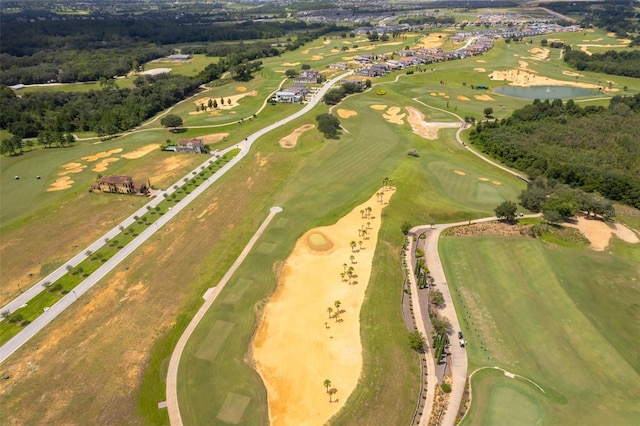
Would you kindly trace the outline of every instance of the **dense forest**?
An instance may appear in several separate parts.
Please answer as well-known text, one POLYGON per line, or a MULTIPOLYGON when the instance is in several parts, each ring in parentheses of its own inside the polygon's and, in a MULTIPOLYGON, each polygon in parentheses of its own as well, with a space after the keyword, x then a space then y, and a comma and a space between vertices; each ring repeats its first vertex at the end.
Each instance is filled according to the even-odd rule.
POLYGON ((171 54, 171 49, 163 45, 181 43, 205 43, 223 41, 241 41, 282 38, 282 42, 288 43, 293 50, 311 36, 316 37, 330 31, 337 31, 339 27, 308 24, 298 21, 269 22, 211 23, 199 15, 175 17, 125 18, 107 15, 99 19, 76 16, 66 18, 34 19, 25 19, 18 16, 2 15, 2 40, 0 58, 0 84, 6 85, 57 82, 96 81, 101 77, 110 78, 128 73, 147 61, 171 54))
POLYGON ((580 71, 589 71, 629 77, 640 78, 640 50, 618 51, 611 50, 601 54, 597 53, 588 56, 585 52, 567 49, 563 60, 569 65, 580 71))
POLYGON ((558 99, 552 102, 536 100, 530 105, 517 110, 507 119, 480 123, 470 132, 470 142, 486 153, 498 158, 506 164, 524 171, 532 178, 543 176, 563 184, 589 192, 597 192, 606 198, 640 208, 640 137, 638 133, 640 126, 640 94, 630 97, 617 96, 611 99, 609 108, 589 106, 582 108, 570 100, 565 103, 558 99))

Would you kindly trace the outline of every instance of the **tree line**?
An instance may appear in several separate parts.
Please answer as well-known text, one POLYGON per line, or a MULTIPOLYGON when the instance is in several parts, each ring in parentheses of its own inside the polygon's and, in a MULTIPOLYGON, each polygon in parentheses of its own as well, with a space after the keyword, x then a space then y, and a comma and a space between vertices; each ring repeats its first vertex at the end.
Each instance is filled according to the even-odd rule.
POLYGON ((582 108, 570 100, 564 103, 558 99, 551 102, 536 100, 531 104, 515 111, 506 120, 480 122, 470 133, 470 142, 486 153, 499 159, 506 164, 526 172, 531 179, 542 176, 587 192, 596 192, 609 199, 640 208, 640 140, 637 135, 640 128, 640 94, 633 96, 617 96, 612 98, 608 108, 589 106, 582 108))
POLYGON ((569 65, 579 71, 588 71, 629 77, 640 78, 640 51, 636 50, 620 51, 610 50, 604 53, 596 53, 589 55, 581 51, 571 50, 568 46, 565 50, 564 61, 569 65))

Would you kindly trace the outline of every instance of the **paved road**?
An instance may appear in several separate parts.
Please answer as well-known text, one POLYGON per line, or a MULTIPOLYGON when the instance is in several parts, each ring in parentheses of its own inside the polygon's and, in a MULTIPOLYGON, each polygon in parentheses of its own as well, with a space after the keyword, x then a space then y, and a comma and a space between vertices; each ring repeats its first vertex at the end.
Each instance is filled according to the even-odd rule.
MULTIPOLYGON (((22 331, 0 347, 0 364, 5 360, 88 290, 97 282, 107 274, 170 220, 191 203, 197 197, 246 156, 254 142, 260 137, 272 130, 288 123, 308 113, 322 98, 327 91, 340 80, 352 72, 347 72, 330 80, 314 95, 309 99, 309 103, 293 114, 256 132, 239 143, 215 154, 220 155, 237 148, 242 151, 200 185, 156 221, 74 289, 23 329, 22 331)), ((12 312, 29 301, 44 289, 41 284, 46 281, 53 282, 65 273, 67 265, 75 266, 87 257, 87 250, 95 251, 105 244, 105 238, 111 239, 120 233, 119 226, 127 227, 134 222, 133 215, 141 216, 147 212, 147 206, 154 207, 162 201, 163 197, 156 197, 95 242, 82 250, 68 262, 5 306, 2 310, 8 309, 12 312)), ((214 158, 209 157, 192 171, 199 172, 201 167, 205 166, 214 161, 214 158)), ((172 186, 182 186, 185 182, 181 179, 164 192, 171 194, 176 190, 172 186)), ((189 179, 193 176, 191 172, 184 176, 189 179)))
POLYGON ((170 363, 168 369, 166 383, 166 401, 171 426, 182 426, 183 424, 179 407, 177 391, 177 377, 180 360, 186 344, 199 323, 230 279, 243 262, 257 241, 277 213, 281 212, 283 208, 275 206, 270 209, 270 213, 255 233, 231 267, 225 274, 221 280, 208 297, 189 324, 178 341, 171 356, 170 363))

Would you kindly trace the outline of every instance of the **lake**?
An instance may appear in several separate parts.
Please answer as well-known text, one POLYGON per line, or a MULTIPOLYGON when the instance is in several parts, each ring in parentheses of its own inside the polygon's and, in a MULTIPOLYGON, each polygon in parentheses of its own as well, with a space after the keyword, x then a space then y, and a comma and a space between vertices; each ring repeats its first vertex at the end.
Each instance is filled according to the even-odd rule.
POLYGON ((587 96, 592 96, 602 94, 598 90, 569 86, 533 86, 529 87, 509 86, 500 86, 493 88, 493 91, 499 94, 514 97, 528 99, 560 99, 575 98, 587 96))

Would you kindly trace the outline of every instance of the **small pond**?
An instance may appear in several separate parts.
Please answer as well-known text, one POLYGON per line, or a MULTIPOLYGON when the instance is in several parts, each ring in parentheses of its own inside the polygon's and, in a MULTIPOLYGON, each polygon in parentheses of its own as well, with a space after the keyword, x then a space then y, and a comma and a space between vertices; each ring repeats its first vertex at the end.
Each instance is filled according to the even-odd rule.
POLYGON ((601 93, 596 90, 570 86, 533 86, 529 87, 509 86, 499 86, 492 89, 499 94, 514 97, 528 99, 563 99, 597 95, 601 93))

